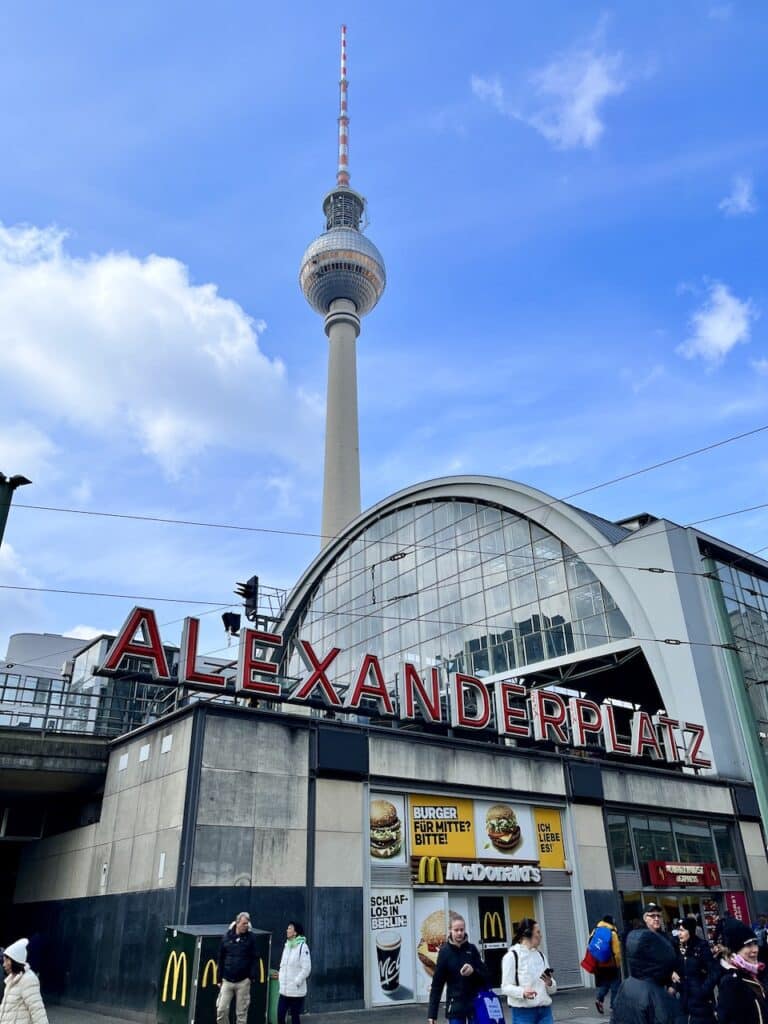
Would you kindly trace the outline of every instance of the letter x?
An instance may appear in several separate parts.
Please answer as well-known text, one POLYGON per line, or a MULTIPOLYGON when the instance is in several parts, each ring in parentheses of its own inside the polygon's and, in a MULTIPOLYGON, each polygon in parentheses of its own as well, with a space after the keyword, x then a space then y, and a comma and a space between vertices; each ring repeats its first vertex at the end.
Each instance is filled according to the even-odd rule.
POLYGON ((293 695, 295 700, 305 700, 316 686, 320 686, 326 700, 335 706, 342 707, 342 702, 325 673, 342 649, 336 647, 332 648, 321 662, 314 651, 310 642, 305 640, 299 640, 300 653, 307 668, 311 670, 310 674, 293 695))

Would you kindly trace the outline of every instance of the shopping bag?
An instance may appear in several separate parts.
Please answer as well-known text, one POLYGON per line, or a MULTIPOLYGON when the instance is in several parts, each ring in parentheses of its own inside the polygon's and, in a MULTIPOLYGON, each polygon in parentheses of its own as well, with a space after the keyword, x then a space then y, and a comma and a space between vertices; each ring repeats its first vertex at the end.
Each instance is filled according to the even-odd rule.
POLYGON ((505 1019, 503 1010, 500 999, 491 989, 479 991, 474 1000, 475 1024, 505 1024, 505 1019))

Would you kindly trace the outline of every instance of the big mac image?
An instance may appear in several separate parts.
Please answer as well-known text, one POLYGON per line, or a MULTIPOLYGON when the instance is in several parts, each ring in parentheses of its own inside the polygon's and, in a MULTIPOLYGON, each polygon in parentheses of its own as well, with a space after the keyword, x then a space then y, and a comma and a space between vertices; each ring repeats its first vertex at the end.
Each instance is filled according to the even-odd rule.
POLYGON ((505 853, 511 853, 521 845, 522 839, 521 831, 513 808, 507 804, 498 803, 489 807, 486 813, 486 830, 491 843, 495 849, 505 853))
POLYGON ((370 804, 370 850, 371 856, 380 859, 387 859, 396 856, 402 850, 402 827, 395 805, 386 799, 373 799, 370 804))
MULTIPOLYGON (((446 940, 447 933, 446 916, 444 910, 440 909, 431 913, 421 922, 420 931, 420 936, 417 948, 417 957, 431 977, 434 973, 440 947, 446 940)), ((448 919, 452 922, 458 915, 453 910, 449 910, 448 919)))

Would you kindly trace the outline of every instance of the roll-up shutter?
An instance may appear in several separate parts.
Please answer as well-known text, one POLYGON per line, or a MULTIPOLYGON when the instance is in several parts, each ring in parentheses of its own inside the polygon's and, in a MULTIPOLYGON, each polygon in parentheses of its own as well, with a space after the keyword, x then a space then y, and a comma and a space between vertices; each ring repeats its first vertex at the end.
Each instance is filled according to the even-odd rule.
POLYGON ((559 988, 578 986, 583 984, 580 966, 582 956, 581 943, 576 934, 571 891, 543 891, 542 896, 543 918, 542 922, 543 942, 559 988))

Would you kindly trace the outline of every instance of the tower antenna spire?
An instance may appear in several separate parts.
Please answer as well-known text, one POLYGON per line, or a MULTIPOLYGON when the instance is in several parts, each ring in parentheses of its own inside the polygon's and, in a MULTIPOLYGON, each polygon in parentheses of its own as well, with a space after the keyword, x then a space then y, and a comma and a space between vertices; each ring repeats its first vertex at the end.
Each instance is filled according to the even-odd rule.
POLYGON ((346 25, 341 25, 340 59, 340 111, 338 119, 338 150, 337 187, 349 187, 350 180, 349 169, 349 153, 348 144, 349 132, 347 62, 346 25))

